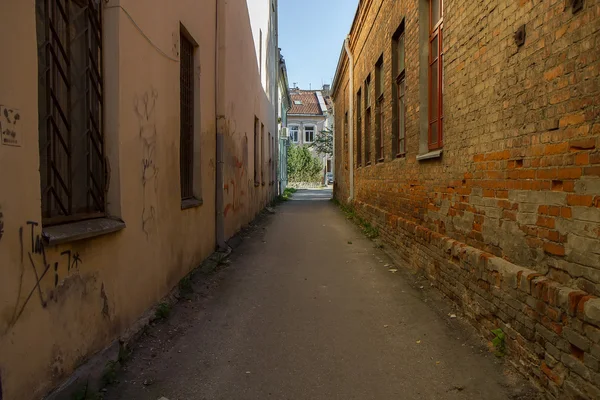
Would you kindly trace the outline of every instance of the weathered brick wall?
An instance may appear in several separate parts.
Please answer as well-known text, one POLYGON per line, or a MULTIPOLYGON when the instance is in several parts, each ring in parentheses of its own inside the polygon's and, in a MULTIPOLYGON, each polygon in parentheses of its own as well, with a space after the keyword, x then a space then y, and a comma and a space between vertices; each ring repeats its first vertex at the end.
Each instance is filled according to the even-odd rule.
MULTIPOLYGON (((351 47, 355 58, 354 95, 383 53, 386 86, 384 90, 385 161, 377 164, 373 154, 370 166, 355 167, 355 201, 361 213, 379 225, 383 237, 398 248, 398 254, 414 267, 425 270, 438 287, 464 307, 485 333, 498 325, 510 333, 513 359, 525 362, 526 370, 553 393, 572 393, 575 386, 600 398, 599 351, 597 330, 598 320, 584 314, 585 300, 600 293, 600 3, 585 0, 583 9, 573 14, 570 0, 521 1, 444 0, 444 145, 442 158, 419 162, 419 89, 428 83, 419 80, 419 1, 365 0, 351 32, 351 47), (406 29, 406 157, 397 158, 391 154, 391 36, 404 17, 406 29), (500 263, 525 276, 541 274, 534 280, 575 293, 565 304, 501 283, 512 278, 503 271, 490 272, 489 266, 500 263), (476 265, 450 255, 431 238, 483 256, 487 260, 476 265), (526 26, 526 43, 518 48, 513 34, 522 25, 526 26)), ((348 182, 339 175, 347 171, 337 168, 336 197, 345 202, 348 182)), ((341 90, 336 88, 336 143, 340 143, 343 114, 337 106, 341 90)), ((348 67, 343 67, 340 82, 348 82, 348 67)), ((336 145, 336 160, 341 160, 341 147, 336 145)))

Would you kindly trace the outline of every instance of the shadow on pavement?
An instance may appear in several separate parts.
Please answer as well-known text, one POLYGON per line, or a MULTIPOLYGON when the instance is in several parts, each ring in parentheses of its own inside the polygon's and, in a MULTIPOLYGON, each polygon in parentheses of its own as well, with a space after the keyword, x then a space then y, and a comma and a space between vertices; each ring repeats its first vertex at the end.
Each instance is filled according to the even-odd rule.
POLYGON ((332 196, 332 191, 331 187, 326 189, 299 189, 291 198, 292 201, 327 201, 331 200, 332 196))

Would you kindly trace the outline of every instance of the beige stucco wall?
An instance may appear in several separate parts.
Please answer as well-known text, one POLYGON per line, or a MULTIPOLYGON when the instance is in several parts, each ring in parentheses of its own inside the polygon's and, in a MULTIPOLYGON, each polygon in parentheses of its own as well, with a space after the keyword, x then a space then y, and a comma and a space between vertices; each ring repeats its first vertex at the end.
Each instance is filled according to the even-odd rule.
MULTIPOLYGON (((215 2, 182 0, 173 3, 156 0, 112 0, 107 3, 104 16, 105 137, 107 153, 111 167, 108 212, 126 222, 127 227, 119 232, 55 247, 46 247, 46 262, 50 267, 45 274, 44 257, 31 251, 31 221, 41 222, 37 94, 37 51, 34 1, 6 0, 0 3, 0 37, 16 39, 2 41, 0 48, 4 60, 0 77, 0 104, 19 109, 22 139, 21 147, 0 146, 0 213, 4 229, 0 241, 0 376, 4 400, 38 399, 63 380, 82 362, 106 346, 147 309, 159 300, 185 275, 213 251, 215 244, 215 2), (203 198, 203 206, 182 211, 179 182, 179 71, 178 54, 180 21, 199 44, 195 57, 197 66, 195 194, 203 198), (155 168, 148 178, 153 182, 144 189, 142 163, 145 154, 151 155, 155 168), (81 262, 69 269, 65 250, 79 255, 81 262), (123 6, 154 45, 150 45, 118 5, 123 6)), ((41 234, 41 226, 36 226, 33 235, 41 234)))
MULTIPOLYGON (((226 3, 225 40, 224 50, 226 54, 225 86, 224 90, 226 122, 224 132, 224 198, 225 236, 229 237, 249 221, 272 199, 276 192, 276 185, 271 183, 270 172, 268 134, 277 141, 277 101, 275 96, 270 100, 259 78, 256 49, 252 34, 252 26, 246 0, 231 0, 226 3), (255 116, 265 127, 263 150, 258 152, 261 166, 264 170, 264 185, 254 186, 254 122, 255 116)), ((276 23, 269 13, 268 17, 263 16, 259 21, 267 24, 263 30, 264 52, 273 58, 273 49, 266 51, 277 43, 266 35, 273 30, 268 25, 276 23)), ((275 76, 267 80, 269 89, 272 85, 276 89, 277 81, 275 76)), ((269 12, 270 7, 261 7, 262 11, 269 12)))

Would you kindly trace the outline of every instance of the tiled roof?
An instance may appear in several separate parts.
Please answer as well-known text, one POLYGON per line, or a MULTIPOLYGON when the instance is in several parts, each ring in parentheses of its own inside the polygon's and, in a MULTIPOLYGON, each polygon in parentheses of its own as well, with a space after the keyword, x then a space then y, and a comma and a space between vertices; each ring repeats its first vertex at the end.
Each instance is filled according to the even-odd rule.
POLYGON ((307 91, 294 89, 290 91, 290 95, 292 102, 292 107, 288 114, 317 115, 324 115, 319 105, 319 102, 315 91, 307 91), (300 102, 302 104, 296 104, 300 102))

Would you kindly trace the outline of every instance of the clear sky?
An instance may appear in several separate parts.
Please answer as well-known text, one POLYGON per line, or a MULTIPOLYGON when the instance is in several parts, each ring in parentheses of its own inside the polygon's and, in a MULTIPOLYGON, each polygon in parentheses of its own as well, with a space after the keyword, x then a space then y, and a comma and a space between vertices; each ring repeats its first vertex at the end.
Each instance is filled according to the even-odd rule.
POLYGON ((290 87, 296 83, 300 89, 308 89, 311 84, 313 89, 318 89, 324 84, 330 84, 334 76, 344 39, 349 32, 357 6, 359 0, 279 0, 279 46, 285 59, 290 87))

